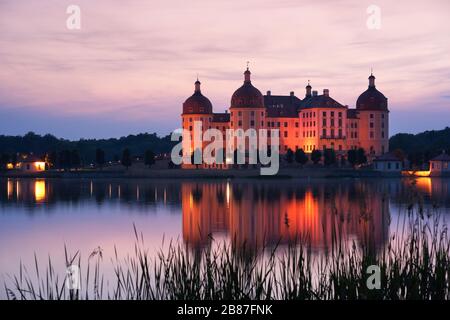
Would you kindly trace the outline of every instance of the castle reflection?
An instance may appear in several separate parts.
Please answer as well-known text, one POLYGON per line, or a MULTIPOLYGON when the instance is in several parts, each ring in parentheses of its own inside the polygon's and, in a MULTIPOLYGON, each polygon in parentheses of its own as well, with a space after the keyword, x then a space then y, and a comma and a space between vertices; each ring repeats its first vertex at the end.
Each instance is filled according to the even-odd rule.
POLYGON ((194 249, 209 246, 215 233, 225 233, 237 245, 245 243, 251 246, 270 246, 302 240, 308 241, 314 249, 326 248, 340 240, 356 239, 360 243, 375 248, 382 246, 388 238, 389 222, 390 217, 388 200, 385 193, 377 188, 377 184, 358 183, 350 185, 344 184, 329 186, 322 184, 309 186, 283 185, 268 183, 232 183, 197 183, 183 183, 182 191, 183 240, 194 249))
POLYGON ((277 244, 285 245, 300 240, 307 240, 314 249, 326 249, 338 241, 355 240, 359 244, 375 249, 382 247, 388 238, 391 212, 410 202, 410 188, 414 188, 416 193, 423 198, 425 204, 436 204, 450 209, 450 179, 427 178, 407 179, 379 179, 357 180, 353 179, 300 181, 296 180, 278 180, 180 181, 100 179, 96 180, 79 179, 11 179, 1 178, 0 183, 0 209, 6 206, 27 208, 26 213, 59 212, 65 204, 68 208, 76 203, 92 202, 99 206, 120 205, 120 212, 126 213, 138 211, 143 214, 150 215, 157 211, 153 207, 162 206, 175 214, 181 214, 182 222, 181 232, 184 242, 195 250, 210 246, 214 238, 225 236, 236 244, 245 243, 252 246, 273 246, 277 244), (47 210, 34 210, 43 207, 47 210))

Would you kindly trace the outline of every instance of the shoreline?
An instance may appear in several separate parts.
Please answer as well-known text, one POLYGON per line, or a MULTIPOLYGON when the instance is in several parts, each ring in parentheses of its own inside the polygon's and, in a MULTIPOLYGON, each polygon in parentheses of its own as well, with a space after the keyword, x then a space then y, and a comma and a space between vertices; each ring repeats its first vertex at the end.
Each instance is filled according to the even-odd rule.
POLYGON ((129 170, 115 171, 102 170, 88 171, 83 170, 77 171, 48 171, 36 173, 10 172, 12 173, 0 173, 0 178, 36 178, 69 179, 81 178, 94 179, 171 179, 175 180, 200 179, 254 179, 263 180, 296 179, 359 178, 409 178, 398 172, 384 172, 368 170, 343 169, 333 168, 281 168, 277 174, 272 176, 262 176, 259 169, 229 169, 225 170, 209 169, 134 169, 130 168, 129 170))

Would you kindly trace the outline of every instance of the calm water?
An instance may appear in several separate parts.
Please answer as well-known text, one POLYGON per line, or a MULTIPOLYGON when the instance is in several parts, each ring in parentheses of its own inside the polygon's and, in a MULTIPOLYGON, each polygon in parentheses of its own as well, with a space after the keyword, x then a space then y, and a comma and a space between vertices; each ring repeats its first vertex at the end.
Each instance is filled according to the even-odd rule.
MULTIPOLYGON (((0 179, 0 279, 8 281, 8 275, 17 274, 21 261, 30 267, 34 267, 34 253, 44 264, 50 255, 57 266, 64 270, 64 244, 71 253, 79 251, 85 259, 97 247, 104 249, 104 274, 112 274, 112 258, 115 246, 121 257, 131 254, 135 242, 133 224, 144 235, 145 243, 151 253, 155 253, 170 239, 177 240, 197 251, 215 241, 233 237, 238 241, 245 241, 253 245, 273 245, 280 241, 282 246, 300 235, 310 238, 313 249, 319 252, 332 243, 334 226, 339 226, 342 238, 366 243, 376 248, 381 248, 401 221, 410 202, 411 194, 416 193, 422 200, 426 211, 438 206, 438 211, 450 219, 450 179, 437 179, 421 178, 414 181, 397 179, 373 180, 342 179, 336 180, 279 180, 180 181, 134 180, 62 180, 0 179)), ((0 297, 4 297, 4 292, 0 292, 0 297)))

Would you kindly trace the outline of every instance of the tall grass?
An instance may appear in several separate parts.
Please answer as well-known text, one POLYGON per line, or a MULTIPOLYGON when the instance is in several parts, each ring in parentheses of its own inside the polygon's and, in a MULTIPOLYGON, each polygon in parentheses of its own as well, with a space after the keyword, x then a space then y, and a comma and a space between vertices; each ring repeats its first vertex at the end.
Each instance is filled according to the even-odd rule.
POLYGON ((50 257, 44 274, 40 269, 36 258, 32 276, 24 265, 20 264, 18 275, 13 276, 5 286, 7 299, 169 299, 192 299, 196 300, 225 299, 239 300, 244 299, 304 299, 308 300, 331 299, 450 299, 450 244, 446 226, 439 215, 424 214, 423 210, 411 206, 402 224, 390 238, 383 249, 376 251, 360 243, 336 240, 330 251, 319 254, 313 251, 307 239, 299 240, 286 246, 276 246, 272 248, 254 248, 244 243, 239 244, 235 241, 219 243, 200 251, 194 251, 178 242, 171 242, 153 260, 145 247, 143 236, 134 230, 136 239, 133 253, 124 259, 120 259, 116 249, 113 259, 114 276, 109 286, 105 286, 104 278, 101 273, 102 252, 99 248, 90 255, 86 268, 82 269, 79 253, 70 257, 65 249, 65 265, 77 264, 83 272, 80 290, 66 289, 67 276, 56 274, 50 257), (367 284, 367 268, 371 265, 378 265, 381 271, 381 289, 369 290, 367 284))

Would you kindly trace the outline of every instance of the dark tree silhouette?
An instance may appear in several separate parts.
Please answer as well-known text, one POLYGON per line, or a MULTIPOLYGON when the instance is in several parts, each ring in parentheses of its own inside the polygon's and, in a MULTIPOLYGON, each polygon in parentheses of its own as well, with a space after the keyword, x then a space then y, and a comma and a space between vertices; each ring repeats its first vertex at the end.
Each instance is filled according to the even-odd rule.
POLYGON ((307 155, 305 153, 303 149, 297 149, 295 153, 295 161, 301 165, 305 165, 308 161, 309 160, 307 155))
POLYGON ((155 155, 153 151, 151 150, 146 150, 144 158, 144 163, 150 168, 154 163, 155 165, 155 155))
POLYGON ((98 148, 97 147, 95 157, 95 161, 96 165, 102 169, 105 163, 105 153, 102 149, 98 148))
POLYGON ((364 149, 363 148, 359 148, 357 151, 357 164, 362 165, 367 163, 367 157, 364 149))
POLYGON ((10 161, 10 155, 5 153, 3 153, 0 157, 0 170, 5 170, 7 169, 7 165, 10 161))
POLYGON ((71 158, 70 163, 72 168, 76 168, 76 169, 80 167, 81 165, 81 159, 79 153, 77 149, 75 149, 71 151, 71 155, 70 156, 71 158))
POLYGON ((293 151, 289 148, 288 149, 285 156, 286 161, 290 164, 293 163, 294 159, 294 155, 293 151))
POLYGON ((357 150, 353 149, 349 150, 348 149, 347 156, 347 161, 353 166, 351 167, 355 167, 358 163, 357 150))
POLYGON ((127 147, 125 150, 124 148, 122 155, 121 164, 126 167, 127 171, 132 164, 131 154, 129 149, 127 147))
POLYGON ((334 149, 330 148, 324 151, 324 162, 325 166, 330 166, 335 164, 336 162, 336 155, 334 149))
POLYGON ((322 155, 321 151, 316 149, 312 151, 311 156, 311 161, 316 165, 320 162, 322 155))

